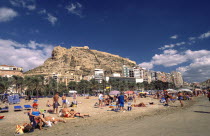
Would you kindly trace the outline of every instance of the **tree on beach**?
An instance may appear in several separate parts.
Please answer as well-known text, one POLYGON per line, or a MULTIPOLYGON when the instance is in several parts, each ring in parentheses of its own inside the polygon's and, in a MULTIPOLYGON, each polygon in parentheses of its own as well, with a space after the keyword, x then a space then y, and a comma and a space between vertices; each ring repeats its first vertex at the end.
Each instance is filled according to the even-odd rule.
POLYGON ((136 85, 134 82, 129 82, 127 83, 128 85, 128 89, 130 90, 134 90, 136 85))
POLYGON ((77 82, 73 81, 70 81, 68 84, 68 88, 71 90, 76 90, 77 86, 77 82))
POLYGON ((138 90, 143 88, 144 87, 143 83, 137 83, 136 85, 138 90))
POLYGON ((94 79, 92 79, 89 81, 90 85, 90 89, 93 90, 98 90, 99 89, 99 85, 100 85, 98 81, 94 79))
POLYGON ((35 76, 29 76, 25 78, 26 82, 27 87, 28 85, 28 90, 31 90, 32 91, 32 95, 34 95, 34 91, 36 91, 36 95, 38 99, 39 90, 41 92, 42 89, 43 91, 44 87, 44 77, 41 75, 37 75, 35 76))
POLYGON ((11 78, 3 77, 0 76, 0 93, 6 93, 6 92, 12 84, 12 79, 11 78))
POLYGON ((88 89, 89 85, 89 82, 86 80, 81 80, 78 84, 78 88, 81 93, 85 94, 87 89, 88 89))
POLYGON ((58 92, 63 93, 67 93, 68 91, 67 87, 65 83, 62 82, 58 84, 58 92))
POLYGON ((20 93, 22 93, 22 89, 24 84, 24 80, 23 77, 14 75, 12 77, 13 85, 14 83, 16 92, 17 94, 18 92, 18 89, 21 89, 21 92, 19 92, 20 93))

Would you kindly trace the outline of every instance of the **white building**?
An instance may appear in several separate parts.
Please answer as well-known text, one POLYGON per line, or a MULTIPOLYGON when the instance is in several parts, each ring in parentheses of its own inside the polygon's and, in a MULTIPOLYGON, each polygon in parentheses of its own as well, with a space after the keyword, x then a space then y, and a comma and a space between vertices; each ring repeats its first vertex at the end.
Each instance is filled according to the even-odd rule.
POLYGON ((96 80, 100 83, 101 83, 104 77, 104 70, 102 69, 95 69, 94 72, 94 76, 95 80, 96 80))

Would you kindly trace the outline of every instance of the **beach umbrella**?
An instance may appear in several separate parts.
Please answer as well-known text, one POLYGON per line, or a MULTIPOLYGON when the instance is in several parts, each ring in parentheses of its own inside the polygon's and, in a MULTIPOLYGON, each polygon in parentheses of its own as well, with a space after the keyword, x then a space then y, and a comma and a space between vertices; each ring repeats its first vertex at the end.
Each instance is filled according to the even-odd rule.
POLYGON ((134 94, 134 91, 126 91, 125 94, 134 94))
POLYGON ((170 93, 177 93, 179 91, 172 89, 168 89, 166 90, 170 93))
POLYGON ((192 90, 188 89, 180 89, 177 91, 184 92, 192 92, 192 90))
POLYGON ((113 90, 115 91, 112 91, 108 94, 111 95, 116 95, 120 94, 120 91, 119 91, 113 90))

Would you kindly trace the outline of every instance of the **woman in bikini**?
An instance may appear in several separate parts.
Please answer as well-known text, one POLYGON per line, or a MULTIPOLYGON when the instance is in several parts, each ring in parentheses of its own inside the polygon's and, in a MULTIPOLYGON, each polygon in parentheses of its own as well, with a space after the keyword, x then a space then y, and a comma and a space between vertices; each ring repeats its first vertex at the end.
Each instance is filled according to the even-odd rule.
POLYGON ((34 103, 33 106, 33 107, 29 113, 29 115, 34 117, 34 119, 39 120, 43 122, 48 125, 48 124, 45 119, 44 119, 42 114, 41 113, 38 109, 38 104, 34 103))

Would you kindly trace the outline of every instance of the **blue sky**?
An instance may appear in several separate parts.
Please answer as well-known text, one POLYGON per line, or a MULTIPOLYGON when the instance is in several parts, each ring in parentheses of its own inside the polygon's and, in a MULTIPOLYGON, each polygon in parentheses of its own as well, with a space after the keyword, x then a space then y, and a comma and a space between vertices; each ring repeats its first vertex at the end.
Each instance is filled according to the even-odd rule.
POLYGON ((175 1, 165 0, 78 0, 0 0, 0 64, 6 64, 20 66, 27 70, 43 64, 44 60, 50 57, 53 47, 59 45, 68 48, 72 46, 89 46, 90 48, 115 54, 128 58, 135 61, 142 66, 152 70, 158 71, 169 72, 175 70, 182 72, 185 80, 190 82, 199 81, 203 81, 210 78, 210 11, 210 2, 206 0, 177 0, 175 1))

